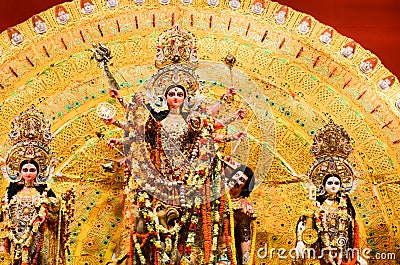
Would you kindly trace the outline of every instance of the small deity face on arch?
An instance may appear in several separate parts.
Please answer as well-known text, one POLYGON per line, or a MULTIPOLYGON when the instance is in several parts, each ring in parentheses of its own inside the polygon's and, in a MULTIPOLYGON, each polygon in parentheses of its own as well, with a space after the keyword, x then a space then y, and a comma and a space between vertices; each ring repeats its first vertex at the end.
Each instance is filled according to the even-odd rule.
POLYGON ((23 37, 22 35, 17 29, 13 28, 9 28, 7 31, 8 35, 10 40, 13 45, 18 45, 23 42, 23 37))
POLYGON ((63 6, 59 5, 58 5, 55 10, 57 22, 60 24, 64 25, 68 22, 69 18, 69 14, 65 8, 63 6))
POLYGON ((219 2, 219 0, 207 0, 208 5, 210 6, 214 6, 214 7, 218 6, 219 2))
POLYGON ((276 20, 278 24, 281 24, 285 22, 287 15, 288 7, 286 6, 282 6, 278 11, 275 16, 275 20, 276 20))
POLYGON ((360 64, 360 70, 364 73, 369 73, 375 68, 377 63, 377 59, 375 58, 369 58, 365 60, 360 64))
POLYGON ((331 175, 332 174, 328 174, 325 178, 323 183, 325 189, 329 196, 330 195, 335 195, 339 192, 341 185, 341 181, 339 177, 335 174, 331 175))
POLYGON ((333 34, 333 30, 330 28, 325 30, 324 31, 320 36, 320 41, 325 44, 329 44, 331 42, 333 34))
POLYGON ((25 183, 33 183, 35 180, 39 172, 39 167, 36 161, 32 160, 24 160, 20 165, 20 173, 22 178, 24 179, 25 183))
POLYGON ((342 48, 341 52, 342 56, 348 59, 352 57, 354 53, 356 46, 355 42, 353 41, 352 41, 348 43, 342 48))
POLYGON ((258 15, 262 13, 264 9, 264 2, 259 0, 257 0, 253 2, 252 8, 251 8, 253 13, 258 14, 258 15))
POLYGON ((303 18, 298 26, 298 31, 302 34, 307 34, 309 32, 311 24, 311 20, 310 17, 307 16, 303 18))
POLYGON ((230 8, 234 9, 238 9, 240 6, 240 0, 230 0, 229 3, 230 8))
POLYGON ((40 16, 36 15, 35 14, 32 18, 32 21, 34 29, 37 33, 42 34, 46 32, 47 31, 47 27, 45 22, 44 21, 40 16))
POLYGON ((175 86, 173 86, 168 89, 166 93, 167 102, 169 109, 175 109, 181 107, 182 103, 183 104, 185 97, 185 92, 183 87, 179 85, 175 86))
POLYGON ((86 15, 90 14, 94 12, 94 7, 93 3, 89 0, 81 0, 81 9, 82 13, 86 15))
POLYGON ((118 5, 118 0, 107 0, 106 3, 107 7, 111 9, 116 8, 118 5))
POLYGON ((378 84, 378 85, 381 90, 386 91, 392 86, 395 80, 395 77, 393 76, 389 76, 381 80, 378 84))

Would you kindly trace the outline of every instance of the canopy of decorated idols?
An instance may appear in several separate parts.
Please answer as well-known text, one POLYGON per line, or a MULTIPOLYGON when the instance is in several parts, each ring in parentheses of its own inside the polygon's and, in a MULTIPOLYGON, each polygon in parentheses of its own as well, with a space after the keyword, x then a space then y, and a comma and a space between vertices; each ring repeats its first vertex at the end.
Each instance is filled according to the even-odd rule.
MULTIPOLYGON (((104 101, 114 105, 121 120, 124 114, 117 101, 109 98, 108 91, 109 85, 94 61, 90 60, 92 43, 104 43, 111 49, 113 58, 110 68, 121 88, 120 94, 127 97, 143 89, 142 85, 157 71, 154 62, 159 35, 177 24, 197 37, 198 75, 216 99, 233 83, 242 97, 251 100, 232 106, 247 108, 250 115, 243 121, 242 128, 248 130, 249 144, 235 147, 238 153, 249 155, 248 163, 258 174, 261 182, 251 196, 257 216, 257 248, 267 246, 271 248, 294 248, 296 223, 307 202, 308 192, 304 181, 316 159, 310 151, 315 132, 332 120, 347 132, 353 150, 344 164, 353 170, 358 179, 358 186, 351 196, 362 236, 361 246, 377 252, 395 252, 399 250, 400 207, 399 203, 400 123, 399 81, 382 64, 378 58, 352 40, 307 15, 270 1, 196 1, 161 0, 157 1, 104 1, 76 0, 49 9, 0 34, 0 135, 1 139, 0 154, 5 157, 12 144, 8 139, 12 119, 34 104, 50 121, 54 139, 50 145, 54 157, 58 158, 52 188, 59 194, 73 188, 76 196, 75 215, 70 227, 71 233, 67 264, 100 264, 110 259, 123 226, 121 213, 123 172, 116 162, 122 156, 119 152, 106 147, 105 139, 121 135, 121 130, 104 124, 96 114, 96 107, 104 101), (271 146, 264 144, 267 131, 275 131, 276 142, 273 157, 269 171, 264 160, 260 159, 262 150, 271 150, 271 146), (264 110, 265 117, 273 117, 275 129, 265 127, 256 110, 264 110), (224 62, 227 54, 232 54, 237 60, 231 72, 224 62)), ((274 264, 287 264, 287 260, 274 258, 274 264)), ((1 195, 8 184, 2 178, 1 195)), ((262 264, 266 259, 256 258, 256 264, 262 264)))

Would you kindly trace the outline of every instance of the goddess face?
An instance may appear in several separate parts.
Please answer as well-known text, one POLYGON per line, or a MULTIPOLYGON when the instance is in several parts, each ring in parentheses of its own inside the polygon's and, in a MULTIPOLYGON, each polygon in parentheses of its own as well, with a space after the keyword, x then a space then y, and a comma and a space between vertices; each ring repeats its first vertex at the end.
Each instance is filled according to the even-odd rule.
POLYGON ((236 9, 240 7, 240 1, 238 0, 232 0, 229 2, 229 6, 233 9, 236 9))
POLYGON ((47 31, 47 27, 45 22, 41 20, 37 20, 35 23, 35 27, 34 28, 37 33, 41 34, 46 32, 47 31))
POLYGON ((244 186, 248 180, 248 176, 243 173, 245 172, 239 171, 232 176, 230 181, 228 182, 228 186, 233 189, 237 189, 241 190, 244 186))
POLYGON ((207 2, 210 6, 214 6, 214 7, 218 6, 219 2, 219 0, 207 0, 207 2))
POLYGON ((63 25, 67 23, 69 19, 69 14, 63 11, 59 11, 57 15, 57 19, 58 23, 62 24, 63 25))
POLYGON ((330 177, 326 180, 325 187, 326 192, 330 195, 334 195, 339 191, 341 183, 340 179, 334 176, 333 176, 331 177, 330 177))
POLYGON ((22 166, 21 171, 20 173, 22 177, 25 181, 25 183, 30 183, 34 182, 35 179, 38 173, 37 170, 36 166, 33 164, 32 164, 29 163, 22 166))
POLYGON ((110 8, 116 8, 118 5, 118 0, 107 0, 106 3, 106 5, 110 8))
POLYGON ((385 91, 389 89, 391 85, 391 81, 387 78, 386 78, 382 80, 381 80, 378 85, 380 89, 383 89, 381 90, 385 91))
POLYGON ((329 44, 332 39, 332 37, 330 33, 328 32, 326 32, 320 36, 320 41, 325 44, 329 44))
POLYGON ((252 12, 256 14, 260 14, 262 13, 264 9, 262 5, 262 4, 263 3, 257 2, 252 6, 252 12))
POLYGON ((300 23, 298 27, 298 31, 303 34, 309 33, 308 32, 310 28, 310 26, 308 22, 306 21, 304 21, 300 23))
POLYGON ((178 87, 173 87, 175 88, 170 89, 167 94, 167 101, 169 108, 170 109, 174 109, 178 108, 182 105, 185 98, 185 95, 184 90, 178 87))
POLYGON ((84 5, 82 9, 82 13, 87 14, 91 14, 94 10, 94 5, 88 2, 84 3, 84 5))
POLYGON ((367 61, 366 62, 362 62, 360 66, 361 71, 365 73, 368 73, 372 71, 373 70, 373 66, 371 62, 367 61))
POLYGON ((277 12, 277 13, 275 17, 276 21, 280 24, 282 24, 286 19, 286 12, 285 12, 281 10, 282 11, 277 12))
POLYGON ((342 56, 344 56, 346 58, 351 58, 354 52, 354 50, 351 46, 348 46, 344 47, 341 51, 342 56))
POLYGON ((22 34, 16 32, 12 34, 11 41, 14 45, 17 45, 21 43, 23 39, 22 34))

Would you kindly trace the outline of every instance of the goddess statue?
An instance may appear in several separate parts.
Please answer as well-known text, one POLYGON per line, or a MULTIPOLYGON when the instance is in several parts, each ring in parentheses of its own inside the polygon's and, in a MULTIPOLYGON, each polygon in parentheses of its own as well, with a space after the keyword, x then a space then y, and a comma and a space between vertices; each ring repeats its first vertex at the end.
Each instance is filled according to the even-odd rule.
POLYGON ((352 150, 350 143, 350 139, 346 131, 340 126, 335 125, 332 120, 314 135, 314 143, 311 149, 312 154, 318 159, 311 168, 309 174, 311 180, 310 191, 310 198, 316 202, 311 208, 306 210, 304 216, 301 217, 297 225, 297 239, 296 250, 298 257, 301 257, 301 261, 319 258, 319 261, 314 264, 328 265, 366 264, 365 260, 360 256, 360 238, 359 227, 355 218, 356 214, 355 210, 348 195, 356 188, 357 179, 354 180, 354 173, 351 165, 347 162, 347 158, 352 150))
POLYGON ((228 118, 216 119, 213 115, 236 94, 236 88, 229 88, 219 102, 208 106, 202 95, 198 79, 194 71, 198 62, 195 36, 177 26, 160 34, 156 57, 156 66, 159 70, 146 85, 147 104, 142 93, 136 93, 128 105, 118 92, 119 87, 106 65, 111 57, 110 49, 101 44, 95 46, 93 58, 97 60, 112 88, 109 93, 120 102, 125 109, 126 117, 124 123, 119 122, 109 114, 113 112, 103 106, 97 111, 107 124, 113 124, 124 129, 124 139, 108 139, 108 145, 114 148, 121 143, 124 148, 125 156, 123 163, 127 168, 124 204, 124 219, 128 229, 114 253, 112 264, 123 264, 128 261, 139 264, 214 264, 219 258, 218 246, 223 232, 229 229, 222 220, 228 210, 225 194, 225 180, 222 174, 222 160, 216 144, 236 140, 243 140, 246 136, 245 132, 240 131, 230 135, 221 134, 217 131, 230 123, 245 116, 245 111, 240 109, 228 118))
POLYGON ((53 168, 53 160, 48 145, 52 139, 50 128, 50 122, 33 106, 15 118, 13 122, 10 138, 13 145, 6 155, 2 169, 3 174, 10 183, 2 200, 0 222, 0 255, 5 264, 22 265, 36 265, 55 264, 58 256, 57 233, 59 202, 55 194, 46 183, 53 168))

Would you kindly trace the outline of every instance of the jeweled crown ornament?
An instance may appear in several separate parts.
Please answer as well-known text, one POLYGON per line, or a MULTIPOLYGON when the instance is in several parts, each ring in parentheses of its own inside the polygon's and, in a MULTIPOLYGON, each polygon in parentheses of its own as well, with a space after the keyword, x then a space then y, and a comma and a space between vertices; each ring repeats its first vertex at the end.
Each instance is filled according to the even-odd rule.
POLYGON ((342 187, 347 191, 353 190, 353 177, 354 173, 350 164, 347 159, 353 149, 350 143, 350 138, 348 134, 341 125, 336 125, 331 119, 329 123, 319 130, 314 135, 314 142, 310 150, 316 160, 310 169, 308 174, 310 179, 317 189, 317 193, 323 191, 322 184, 323 177, 328 174, 338 174, 342 181, 342 187))
POLYGON ((155 59, 155 66, 159 69, 157 73, 153 75, 149 82, 146 84, 148 100, 152 108, 157 112, 164 111, 168 109, 166 98, 166 92, 168 88, 178 85, 183 87, 186 92, 186 96, 184 106, 186 112, 198 106, 198 101, 200 100, 199 91, 199 86, 198 77, 195 72, 198 65, 198 60, 196 42, 195 36, 191 33, 176 25, 172 28, 167 30, 160 34, 158 41, 157 49, 155 59))
POLYGON ((315 157, 317 159, 324 157, 331 156, 340 156, 344 158, 348 157, 352 150, 352 147, 350 143, 350 139, 347 133, 342 126, 334 124, 331 119, 328 124, 314 134, 314 142, 311 148, 311 152, 315 157))
POLYGON ((5 158, 5 167, 2 167, 3 174, 11 182, 17 182, 21 180, 19 169, 20 164, 23 160, 32 159, 36 161, 39 165, 39 173, 36 179, 36 183, 44 183, 48 178, 52 167, 53 161, 51 152, 48 146, 52 140, 52 136, 50 128, 50 121, 32 105, 31 108, 23 112, 12 121, 12 128, 9 135, 12 145, 5 158))
POLYGON ((167 66, 177 64, 186 64, 193 69, 197 67, 198 61, 196 42, 196 39, 194 35, 188 31, 181 29, 179 25, 175 25, 174 27, 165 31, 160 35, 158 40, 157 51, 155 59, 155 67, 160 68, 167 66))

